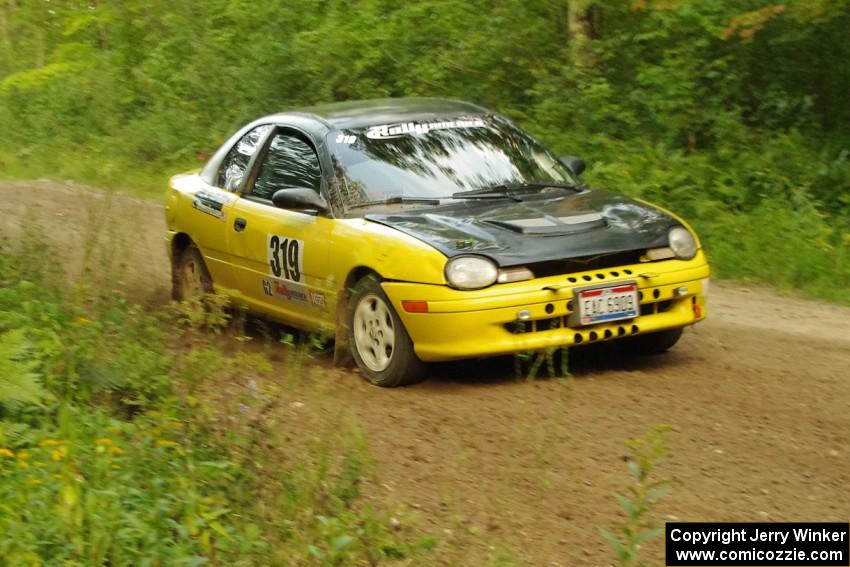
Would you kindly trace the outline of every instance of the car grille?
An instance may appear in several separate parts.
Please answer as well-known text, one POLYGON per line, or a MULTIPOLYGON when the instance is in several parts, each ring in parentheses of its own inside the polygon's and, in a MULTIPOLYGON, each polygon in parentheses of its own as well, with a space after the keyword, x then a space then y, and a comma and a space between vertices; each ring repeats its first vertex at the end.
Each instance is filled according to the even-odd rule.
POLYGON ((645 250, 636 250, 609 254, 533 263, 527 266, 537 278, 574 273, 584 271, 612 268, 619 266, 639 264, 645 250))

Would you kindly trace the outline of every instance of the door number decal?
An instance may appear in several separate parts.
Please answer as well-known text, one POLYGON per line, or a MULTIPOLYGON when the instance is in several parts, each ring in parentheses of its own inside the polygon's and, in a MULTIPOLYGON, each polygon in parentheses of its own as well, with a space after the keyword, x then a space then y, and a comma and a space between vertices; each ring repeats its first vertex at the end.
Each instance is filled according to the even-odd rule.
POLYGON ((304 241, 293 239, 277 235, 268 235, 267 244, 267 258, 271 276, 295 282, 301 282, 303 277, 303 263, 304 241))

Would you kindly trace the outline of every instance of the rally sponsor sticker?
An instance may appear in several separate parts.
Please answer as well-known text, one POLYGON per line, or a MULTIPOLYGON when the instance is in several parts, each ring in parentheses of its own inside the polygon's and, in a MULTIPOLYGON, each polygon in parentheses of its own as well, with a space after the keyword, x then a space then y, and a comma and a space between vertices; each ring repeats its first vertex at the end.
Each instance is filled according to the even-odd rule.
POLYGON ((432 131, 438 130, 485 127, 485 123, 483 119, 479 118, 461 118, 459 119, 422 122, 411 122, 392 124, 385 124, 370 127, 367 131, 366 136, 371 139, 388 139, 413 134, 426 134, 432 131))
POLYGON ((308 302, 308 293, 305 285, 292 283, 284 281, 269 279, 264 279, 262 283, 264 294, 269 297, 282 300, 306 305, 308 302))

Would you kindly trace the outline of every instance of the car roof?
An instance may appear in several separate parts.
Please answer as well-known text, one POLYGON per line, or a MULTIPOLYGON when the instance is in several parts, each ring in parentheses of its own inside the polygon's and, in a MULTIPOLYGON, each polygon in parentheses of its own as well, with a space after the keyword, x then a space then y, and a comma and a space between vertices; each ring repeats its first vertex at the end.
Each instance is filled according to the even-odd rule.
POLYGON ((493 113, 482 107, 458 100, 439 98, 417 97, 350 101, 322 104, 294 109, 290 111, 264 116, 244 126, 230 137, 213 155, 201 171, 201 176, 208 184, 214 184, 214 178, 224 157, 231 147, 247 132, 258 126, 266 124, 278 124, 296 128, 312 136, 319 144, 328 131, 413 121, 422 121, 465 116, 481 116, 493 113))
POLYGON ((276 114, 268 118, 284 121, 288 118, 301 117, 311 117, 322 122, 330 129, 344 129, 364 127, 382 124, 390 124, 408 121, 417 121, 456 116, 478 116, 490 113, 488 110, 474 104, 452 99, 418 97, 400 98, 377 99, 328 103, 294 109, 290 111, 276 114))

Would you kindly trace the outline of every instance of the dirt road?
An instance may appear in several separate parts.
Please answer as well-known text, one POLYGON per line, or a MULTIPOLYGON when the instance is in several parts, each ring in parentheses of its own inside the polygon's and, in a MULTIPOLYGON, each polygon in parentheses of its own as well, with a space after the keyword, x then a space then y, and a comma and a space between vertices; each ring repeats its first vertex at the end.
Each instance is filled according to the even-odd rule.
MULTIPOLYGON (((817 302, 777 296, 768 291, 713 282, 709 321, 687 331, 682 341, 667 355, 645 359, 575 354, 572 383, 551 379, 530 381, 516 380, 510 360, 434 366, 431 379, 416 387, 388 390, 371 387, 354 374, 330 369, 320 360, 321 395, 303 391, 290 419, 299 419, 298 411, 316 421, 345 409, 364 432, 380 479, 371 496, 409 507, 421 527, 439 538, 436 556, 441 563, 459 565, 495 564, 501 554, 531 565, 610 565, 614 558, 597 531, 622 519, 612 494, 628 485, 624 441, 644 434, 659 423, 670 424, 671 457, 660 473, 675 480, 675 490, 654 508, 655 520, 710 521, 848 521, 850 510, 850 309, 817 302)), ((0 229, 18 239, 29 209, 39 219, 47 237, 67 251, 72 264, 79 265, 87 239, 108 238, 122 242, 124 252, 102 260, 115 284, 139 301, 156 304, 167 300, 169 277, 163 242, 164 226, 160 204, 68 185, 40 182, 0 182, 0 229)), ((647 544, 647 559, 662 560, 662 543, 647 544)))

